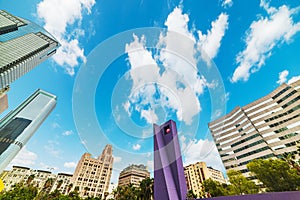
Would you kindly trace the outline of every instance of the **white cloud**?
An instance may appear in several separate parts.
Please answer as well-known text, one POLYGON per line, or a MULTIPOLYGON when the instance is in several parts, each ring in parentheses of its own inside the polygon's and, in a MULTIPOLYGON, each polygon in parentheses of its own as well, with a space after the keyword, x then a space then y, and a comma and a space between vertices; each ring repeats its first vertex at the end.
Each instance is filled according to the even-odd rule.
POLYGON ((289 71, 287 70, 285 70, 279 73, 279 80, 275 83, 281 84, 285 82, 286 82, 288 74, 289 74, 289 71))
POLYGON ((241 80, 247 81, 252 73, 256 72, 265 64, 265 60, 272 55, 272 50, 276 45, 290 42, 292 37, 300 30, 300 24, 298 21, 297 23, 293 21, 293 17, 298 11, 300 7, 294 9, 290 9, 285 5, 278 8, 270 7, 269 8, 269 4, 264 1, 261 1, 261 6, 267 11, 268 15, 267 17, 261 17, 259 20, 252 22, 248 31, 245 39, 246 45, 245 49, 237 54, 236 61, 238 66, 235 70, 233 75, 231 79, 232 83, 241 80))
POLYGON ((114 161, 114 163, 120 163, 122 161, 122 157, 114 156, 113 155, 114 161))
POLYGON ((199 139, 201 140, 194 140, 188 143, 186 150, 184 152, 184 164, 186 165, 193 164, 200 161, 206 162, 207 166, 211 166, 215 169, 222 170, 222 172, 224 168, 218 152, 216 147, 213 141, 210 141, 206 139, 205 140, 199 139))
POLYGON ((227 8, 232 6, 233 4, 232 0, 223 0, 222 5, 222 7, 227 8))
POLYGON ((62 152, 61 149, 58 148, 59 142, 57 141, 49 140, 45 146, 44 145, 44 150, 45 148, 46 152, 55 157, 59 158, 62 152))
POLYGON ((74 76, 74 69, 78 64, 80 59, 85 63, 84 49, 80 47, 78 38, 84 36, 84 31, 81 29, 76 27, 71 28, 75 31, 71 32, 66 29, 72 26, 80 26, 82 18, 82 16, 85 10, 89 15, 93 6, 96 3, 95 0, 67 0, 63 1, 57 0, 42 0, 37 6, 37 14, 39 18, 43 19, 44 23, 45 23, 44 28, 52 34, 59 41, 62 46, 58 49, 57 53, 52 57, 59 65, 64 67, 67 73, 74 76))
POLYGON ((64 165, 64 167, 69 168, 74 168, 78 165, 74 162, 65 162, 64 165))
POLYGON ((138 151, 136 150, 140 150, 141 146, 140 144, 136 144, 132 146, 132 149, 138 151))
POLYGON ((213 58, 216 56, 226 29, 228 25, 228 16, 222 13, 215 22, 212 23, 212 28, 206 36, 193 28, 190 31, 188 26, 189 20, 189 16, 183 13, 181 8, 176 7, 168 16, 165 22, 167 28, 166 32, 160 34, 159 40, 156 46, 157 51, 154 56, 151 50, 146 49, 146 39, 144 35, 140 37, 133 35, 133 41, 125 46, 125 51, 128 55, 128 59, 131 68, 129 76, 133 83, 129 97, 127 101, 123 103, 123 107, 130 117, 134 111, 140 112, 140 117, 145 119, 149 123, 157 123, 159 119, 163 118, 156 109, 158 107, 169 110, 175 113, 178 120, 183 121, 189 125, 192 123, 193 119, 201 110, 200 102, 198 97, 203 93, 205 88, 214 88, 219 84, 213 81, 209 83, 204 76, 201 76, 195 66, 197 65, 198 59, 196 54, 200 48, 209 51, 209 55, 213 58), (198 32, 201 36, 200 42, 193 36, 198 32))
POLYGON ((290 84, 299 80, 300 80, 300 76, 296 76, 292 77, 290 80, 289 78, 288 84, 290 84))
POLYGON ((73 132, 72 130, 67 130, 62 133, 64 136, 68 136, 74 133, 73 132))
POLYGON ((21 166, 31 167, 36 164, 35 163, 38 157, 36 153, 30 151, 25 147, 24 146, 12 161, 11 161, 8 167, 9 168, 16 165, 21 166))
POLYGON ((201 53, 202 58, 205 60, 208 65, 210 65, 210 59, 211 59, 215 58, 221 45, 222 38, 224 37, 225 33, 225 32, 228 28, 228 15, 224 13, 221 13, 216 21, 213 21, 211 24, 212 27, 211 30, 208 30, 206 35, 199 31, 198 32, 199 37, 198 46, 201 53))

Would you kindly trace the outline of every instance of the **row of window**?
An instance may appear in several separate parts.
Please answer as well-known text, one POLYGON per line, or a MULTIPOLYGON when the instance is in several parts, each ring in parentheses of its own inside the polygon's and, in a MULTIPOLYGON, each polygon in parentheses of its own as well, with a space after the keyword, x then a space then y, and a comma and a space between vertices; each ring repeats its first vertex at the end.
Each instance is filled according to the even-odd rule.
POLYGON ((291 88, 291 86, 288 86, 282 90, 278 93, 271 98, 274 99, 275 99, 285 92, 291 88))
POLYGON ((280 118, 285 116, 299 109, 300 109, 300 105, 299 105, 297 106, 296 106, 293 108, 285 112, 270 118, 266 119, 265 122, 267 122, 280 118))
POLYGON ((284 123, 294 119, 300 117, 300 114, 298 114, 294 116, 283 120, 269 125, 271 128, 274 127, 278 126, 284 123))
POLYGON ((281 99, 276 102, 279 104, 294 94, 298 92, 295 90, 294 90, 288 94, 281 99))

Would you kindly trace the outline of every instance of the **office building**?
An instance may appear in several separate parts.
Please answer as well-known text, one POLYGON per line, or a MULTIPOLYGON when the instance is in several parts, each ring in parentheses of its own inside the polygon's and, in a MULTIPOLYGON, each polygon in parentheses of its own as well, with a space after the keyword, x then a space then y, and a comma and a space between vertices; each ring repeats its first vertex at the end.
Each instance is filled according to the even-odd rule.
POLYGON ((43 190, 48 193, 55 192, 53 191, 57 190, 62 194, 63 194, 67 195, 71 190, 72 186, 71 182, 72 174, 61 173, 55 174, 51 173, 51 171, 41 170, 29 169, 31 168, 20 166, 13 166, 12 170, 10 171, 5 171, 1 176, 5 186, 4 189, 6 191, 13 189, 14 185, 19 183, 27 185, 32 185, 38 188, 39 191, 43 190), (46 190, 44 189, 47 188, 46 190))
POLYGON ((71 190, 73 185, 71 183, 71 179, 73 175, 72 174, 62 173, 58 173, 55 180, 54 181, 53 185, 50 191, 50 193, 56 191, 54 190, 58 190, 61 194, 67 195, 71 190))
POLYGON ((113 161, 112 150, 112 145, 106 145, 101 155, 97 159, 91 157, 91 154, 87 153, 83 154, 75 170, 74 174, 72 178, 73 188, 79 187, 79 195, 82 197, 98 197, 101 199, 108 195, 108 189, 112 172, 113 161))
POLYGON ((42 90, 39 89, 33 94, 14 110, 7 114, 0 122, 0 173, 6 167, 17 154, 43 122, 52 111, 56 105, 56 96, 53 95, 42 90))
POLYGON ((246 166, 251 160, 259 158, 266 159, 279 157, 286 152, 292 153, 297 151, 297 144, 300 140, 300 80, 288 85, 284 83, 270 93, 263 97, 243 107, 238 106, 228 114, 212 122, 208 125, 213 137, 222 160, 225 166, 226 170, 232 169, 241 171, 247 178, 251 176, 246 166))
POLYGON ((146 178, 148 178, 150 177, 150 173, 145 165, 139 164, 141 165, 135 165, 133 164, 129 166, 122 170, 119 176, 118 185, 120 187, 131 184, 135 187, 139 187, 140 186, 140 182, 146 178))
POLYGON ((187 187, 185 179, 181 153, 176 125, 175 121, 169 120, 161 126, 154 124, 154 171, 154 199, 186 199, 187 187))
POLYGON ((25 19, 18 17, 14 16, 6 11, 0 10, 0 91, 8 87, 10 83, 11 83, 53 55, 56 51, 59 46, 59 44, 53 36, 52 36, 41 27, 25 19))
POLYGON ((13 166, 13 169, 10 171, 8 171, 6 176, 2 179, 5 187, 4 188, 5 191, 8 191, 12 189, 15 184, 20 183, 26 183, 26 182, 28 178, 31 174, 31 172, 30 168, 19 166, 13 166))
POLYGON ((202 185, 205 180, 211 179, 220 183, 226 183, 226 181, 224 177, 222 172, 220 171, 207 166, 205 162, 197 162, 197 163, 189 165, 184 167, 184 171, 188 190, 192 190, 195 195, 199 198, 203 196, 204 195, 204 191, 202 185))

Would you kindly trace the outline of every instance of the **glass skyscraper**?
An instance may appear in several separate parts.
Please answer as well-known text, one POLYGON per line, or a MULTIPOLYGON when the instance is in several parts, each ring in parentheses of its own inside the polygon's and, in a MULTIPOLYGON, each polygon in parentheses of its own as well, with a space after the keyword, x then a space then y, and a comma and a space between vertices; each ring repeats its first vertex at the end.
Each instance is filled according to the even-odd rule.
POLYGON ((0 10, 0 93, 6 90, 10 83, 14 81, 54 54, 59 46, 57 40, 41 27, 29 21, 12 15, 5 11, 0 10))
POLYGON ((52 111, 56 105, 56 96, 39 89, 14 110, 7 114, 0 122, 0 173, 11 161, 17 154, 43 122, 52 111))

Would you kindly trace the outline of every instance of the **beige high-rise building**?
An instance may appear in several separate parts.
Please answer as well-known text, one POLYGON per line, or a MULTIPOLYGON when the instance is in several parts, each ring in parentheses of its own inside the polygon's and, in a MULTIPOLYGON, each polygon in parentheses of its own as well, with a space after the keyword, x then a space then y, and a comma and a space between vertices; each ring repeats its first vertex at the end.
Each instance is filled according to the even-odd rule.
POLYGON ((141 165, 137 165, 133 164, 129 166, 122 170, 119 176, 118 185, 119 187, 131 184, 135 187, 139 187, 141 181, 148 177, 150 177, 150 173, 145 165, 139 164, 141 165))
POLYGON ((207 166, 205 162, 196 162, 198 163, 188 165, 184 167, 184 171, 188 190, 192 190, 195 195, 199 198, 204 195, 203 191, 202 184, 205 180, 210 179, 217 181, 221 183, 226 183, 226 181, 224 177, 222 172, 220 171, 207 166))
POLYGON ((111 145, 106 145, 101 155, 96 159, 91 157, 91 154, 87 153, 83 154, 75 170, 73 177, 72 176, 73 190, 75 187, 79 187, 79 195, 82 197, 99 197, 100 199, 104 198, 107 194, 108 188, 109 187, 113 164, 112 147, 111 145))
POLYGON ((300 140, 300 80, 297 81, 290 84, 283 84, 267 95, 243 107, 238 106, 228 114, 212 122, 208 125, 213 137, 226 170, 232 169, 241 171, 247 178, 251 176, 246 166, 251 160, 259 158, 263 159, 280 157, 283 153, 287 152, 294 153, 297 149, 297 144, 300 140))

